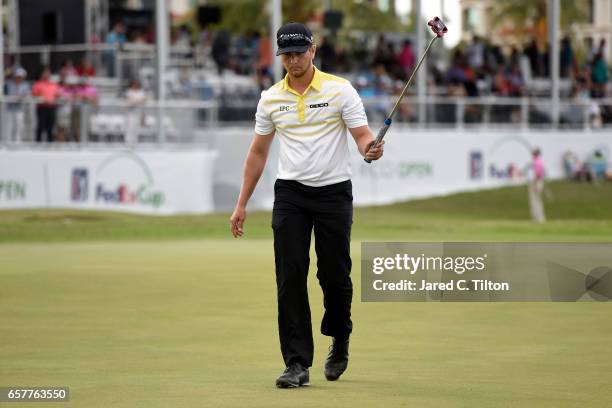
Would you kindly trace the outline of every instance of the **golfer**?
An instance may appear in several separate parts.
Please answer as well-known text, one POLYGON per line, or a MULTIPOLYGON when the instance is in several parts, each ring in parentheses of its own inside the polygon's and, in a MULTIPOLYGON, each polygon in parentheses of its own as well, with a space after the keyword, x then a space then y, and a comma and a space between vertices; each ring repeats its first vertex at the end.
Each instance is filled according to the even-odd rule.
POLYGON ((273 137, 278 136, 280 147, 277 179, 274 186, 275 197, 272 216, 276 273, 280 346, 286 369, 276 381, 277 386, 283 388, 297 387, 309 384, 309 369, 313 360, 313 339, 307 285, 311 236, 313 229, 317 259, 317 277, 323 292, 325 310, 321 325, 321 333, 334 338, 325 365, 325 376, 329 381, 337 380, 347 367, 349 336, 352 330, 351 305, 353 291, 351 279, 350 236, 353 215, 347 128, 354 139, 361 155, 371 160, 378 160, 383 154, 383 145, 370 149, 375 137, 369 128, 361 99, 349 81, 323 72, 313 66, 316 49, 312 34, 304 24, 288 23, 277 31, 278 51, 287 74, 281 81, 262 93, 256 112, 255 134, 247 155, 241 189, 235 209, 230 219, 230 228, 234 237, 243 236, 247 204, 264 169, 273 137))

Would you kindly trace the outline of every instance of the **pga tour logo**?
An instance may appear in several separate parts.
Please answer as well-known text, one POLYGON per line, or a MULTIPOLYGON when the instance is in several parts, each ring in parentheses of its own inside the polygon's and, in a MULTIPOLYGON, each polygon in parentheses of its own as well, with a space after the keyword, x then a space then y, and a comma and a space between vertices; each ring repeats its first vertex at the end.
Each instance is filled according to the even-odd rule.
POLYGON ((88 170, 84 168, 75 168, 72 170, 71 187, 71 197, 72 201, 81 202, 87 201, 88 197, 88 170))

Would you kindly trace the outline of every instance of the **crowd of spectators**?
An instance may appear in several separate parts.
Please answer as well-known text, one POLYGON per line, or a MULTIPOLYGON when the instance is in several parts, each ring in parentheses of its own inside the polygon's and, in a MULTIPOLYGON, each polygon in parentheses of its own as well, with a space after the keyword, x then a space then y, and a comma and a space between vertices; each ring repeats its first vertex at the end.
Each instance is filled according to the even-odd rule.
POLYGON ((79 137, 84 107, 95 106, 98 102, 99 97, 97 88, 90 81, 90 77, 95 75, 95 69, 85 57, 76 68, 70 58, 63 62, 57 76, 58 80, 54 80, 49 67, 43 67, 38 78, 31 86, 27 80, 28 74, 23 67, 16 65, 7 71, 4 93, 8 98, 7 106, 5 111, 6 117, 4 132, 6 138, 10 141, 18 140, 18 136, 23 132, 26 112, 26 100, 31 99, 36 103, 36 141, 78 141, 79 137))
MULTIPOLYGON (((505 52, 501 47, 487 43, 477 36, 468 45, 458 47, 452 52, 445 69, 432 57, 428 66, 428 94, 451 97, 476 97, 481 96, 514 97, 530 96, 549 97, 551 86, 546 81, 537 86, 537 80, 549 78, 548 53, 540 50, 540 45, 533 39, 521 50, 514 47, 505 52)), ((609 85, 609 67, 605 53, 607 43, 603 39, 581 59, 577 57, 570 38, 565 36, 560 45, 560 76, 570 86, 563 88, 561 97, 570 98, 571 104, 563 107, 560 118, 562 124, 583 124, 586 118, 595 126, 601 125, 602 121, 612 122, 611 106, 598 104, 598 99, 610 96, 609 85)), ((356 69, 357 73, 355 84, 362 98, 397 94, 415 65, 415 53, 409 40, 392 42, 380 35, 371 59, 356 69)), ((502 122, 515 122, 519 120, 520 108, 519 104, 501 105, 490 107, 490 116, 502 122)), ((465 122, 482 122, 483 107, 468 104, 465 108, 465 122)), ((455 121, 454 106, 439 104, 435 121, 455 121)), ((551 118, 542 112, 530 111, 530 122, 550 122, 551 118)), ((405 112, 400 111, 399 119, 415 120, 414 112, 409 108, 404 108, 405 112)), ((378 110, 386 110, 385 105, 378 110)))
MULTIPOLYGON (((99 97, 98 91, 88 79, 99 74, 112 77, 116 74, 118 51, 125 45, 150 45, 154 43, 153 28, 128 30, 122 22, 116 22, 104 40, 107 45, 117 46, 101 53, 101 66, 84 57, 77 65, 68 57, 56 71, 57 81, 52 80, 51 71, 46 67, 30 88, 25 70, 17 65, 9 70, 4 93, 12 98, 6 106, 5 134, 13 139, 23 130, 25 108, 19 98, 33 97, 37 99, 36 141, 75 141, 79 138, 83 106, 95 106, 99 97)), ((549 78, 549 58, 545 47, 532 39, 521 49, 516 47, 503 49, 476 36, 469 43, 460 45, 447 56, 437 49, 427 63, 427 94, 451 98, 460 97, 494 96, 499 97, 546 96, 550 86, 537 89, 532 85, 536 80, 549 78)), ((376 39, 365 38, 351 43, 350 47, 340 45, 332 35, 319 38, 316 63, 323 71, 340 74, 351 79, 366 104, 382 114, 388 110, 393 100, 385 96, 400 94, 418 59, 413 42, 405 36, 380 34, 376 39)), ((172 28, 171 37, 172 53, 192 59, 196 68, 203 68, 222 76, 228 71, 234 74, 253 77, 262 91, 272 85, 272 42, 266 32, 249 31, 237 36, 223 30, 215 31, 205 28, 194 34, 187 25, 172 28)), ((577 53, 570 37, 564 37, 560 44, 560 75, 570 85, 562 96, 570 101, 563 106, 560 118, 562 124, 584 124, 586 119, 596 126, 612 122, 612 107, 597 101, 609 95, 609 68, 605 40, 600 42, 590 51, 577 53)), ((520 120, 520 106, 510 104, 490 106, 488 113, 494 122, 516 122, 520 120)), ((440 103, 432 120, 442 123, 456 121, 457 106, 453 103, 440 103)), ((466 122, 483 121, 484 106, 466 104, 464 108, 466 122)), ((416 108, 404 103, 398 111, 398 120, 416 121, 416 108)), ((139 81, 133 81, 124 96, 143 92, 139 81)), ((549 117, 530 111, 529 121, 551 121, 549 117)), ((139 78, 138 72, 123 69, 123 78, 139 78)))

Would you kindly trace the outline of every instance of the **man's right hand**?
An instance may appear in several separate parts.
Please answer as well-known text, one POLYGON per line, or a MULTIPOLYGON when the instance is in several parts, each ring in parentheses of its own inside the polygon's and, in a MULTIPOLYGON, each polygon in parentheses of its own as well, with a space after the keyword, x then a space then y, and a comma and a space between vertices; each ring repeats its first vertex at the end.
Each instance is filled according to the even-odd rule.
POLYGON ((246 216, 246 211, 245 207, 237 206, 236 207, 230 219, 230 226, 231 232, 234 238, 241 237, 244 233, 243 227, 246 216))

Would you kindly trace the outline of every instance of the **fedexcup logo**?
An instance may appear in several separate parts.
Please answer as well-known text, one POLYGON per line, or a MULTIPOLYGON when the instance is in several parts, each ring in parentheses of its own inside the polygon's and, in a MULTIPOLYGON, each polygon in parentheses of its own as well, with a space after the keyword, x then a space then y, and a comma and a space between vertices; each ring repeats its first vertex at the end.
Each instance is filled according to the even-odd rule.
POLYGON ((489 153, 488 174, 488 178, 519 182, 523 181, 526 177, 530 167, 530 161, 532 148, 528 141, 521 137, 512 135, 502 138, 494 144, 489 153))
POLYGON ((111 156, 102 162, 94 172, 85 167, 72 168, 70 190, 71 200, 75 202, 88 202, 90 195, 97 202, 120 205, 142 205, 157 208, 163 205, 165 201, 165 196, 163 192, 156 189, 152 173, 144 160, 132 152, 123 152, 111 156), (95 175, 90 183, 90 173, 94 173, 95 175), (94 186, 92 195, 90 189, 90 185, 94 186))
POLYGON ((155 189, 155 185, 151 171, 144 160, 137 155, 131 152, 123 152, 112 156, 100 164, 96 170, 96 181, 94 194, 95 200, 111 204, 132 205, 136 204, 150 206, 157 208, 161 206, 165 200, 165 196, 163 192, 155 189), (121 174, 119 181, 117 181, 117 174, 121 174))

